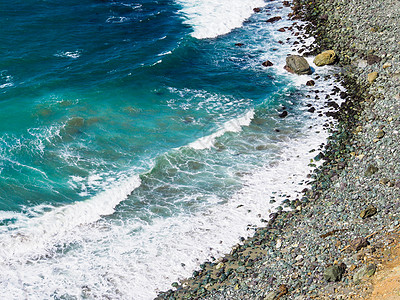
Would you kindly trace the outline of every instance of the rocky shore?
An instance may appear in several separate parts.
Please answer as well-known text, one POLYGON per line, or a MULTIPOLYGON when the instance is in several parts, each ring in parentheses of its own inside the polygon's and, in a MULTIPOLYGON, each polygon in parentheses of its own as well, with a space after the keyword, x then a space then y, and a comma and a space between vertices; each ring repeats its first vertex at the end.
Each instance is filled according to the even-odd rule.
POLYGON ((266 227, 257 229, 253 237, 232 249, 231 253, 214 262, 207 262, 187 280, 174 284, 174 289, 159 294, 159 299, 368 299, 373 291, 371 280, 378 276, 385 261, 394 259, 394 249, 400 238, 400 63, 400 7, 397 0, 355 0, 351 1, 335 0, 296 0, 292 2, 282 1, 282 5, 291 5, 293 10, 290 16, 294 21, 299 19, 307 21, 306 25, 299 29, 315 37, 316 41, 310 46, 304 46, 298 51, 304 56, 314 56, 326 50, 333 50, 336 56, 335 64, 341 67, 338 76, 346 91, 336 91, 344 101, 338 112, 333 115, 338 121, 324 149, 318 156, 325 161, 310 175, 311 187, 305 190, 302 198, 287 203, 286 209, 272 214, 266 227))

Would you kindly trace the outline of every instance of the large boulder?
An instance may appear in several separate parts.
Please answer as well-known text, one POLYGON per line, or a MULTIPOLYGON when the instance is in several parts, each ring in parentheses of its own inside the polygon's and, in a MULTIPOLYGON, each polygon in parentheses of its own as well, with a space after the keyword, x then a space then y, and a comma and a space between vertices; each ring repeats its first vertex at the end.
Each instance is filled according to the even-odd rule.
POLYGON ((300 75, 312 74, 311 69, 307 61, 304 57, 297 55, 291 55, 286 58, 286 64, 284 68, 285 68, 288 72, 300 75))
POLYGON ((314 62, 316 66, 320 66, 329 65, 334 63, 336 59, 336 55, 334 51, 332 50, 327 50, 329 51, 325 51, 319 54, 315 57, 314 62))

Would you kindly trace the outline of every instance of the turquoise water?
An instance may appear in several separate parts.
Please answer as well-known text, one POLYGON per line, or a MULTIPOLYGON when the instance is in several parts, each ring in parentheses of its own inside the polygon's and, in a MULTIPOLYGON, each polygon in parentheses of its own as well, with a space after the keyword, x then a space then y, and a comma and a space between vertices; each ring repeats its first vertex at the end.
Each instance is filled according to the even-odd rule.
MULTIPOLYGON (((178 277, 187 276, 201 259, 213 253, 205 246, 203 232, 224 228, 215 218, 210 222, 211 210, 220 211, 222 221, 233 213, 224 208, 234 201, 250 181, 251 173, 282 161, 282 151, 295 139, 305 134, 303 129, 309 117, 302 107, 304 93, 282 69, 289 46, 281 46, 277 40, 287 38, 288 33, 278 33, 276 29, 291 23, 284 19, 278 25, 267 25, 264 21, 268 15, 282 12, 277 4, 255 0, 245 4, 240 1, 98 1, 12 1, 0 4, 0 165, 0 215, 1 255, 7 267, 0 279, 3 294, 12 300, 23 291, 29 299, 110 297, 114 299, 150 299, 158 289, 165 288, 178 277), (276 63, 277 67, 266 69, 260 65, 266 56, 276 63), (252 15, 252 7, 267 5, 263 14, 252 15), (277 116, 284 106, 291 115, 284 120, 277 116)), ((225 248, 238 238, 237 231, 220 233, 228 238, 225 248)), ((237 216, 244 228, 248 219, 237 216)))

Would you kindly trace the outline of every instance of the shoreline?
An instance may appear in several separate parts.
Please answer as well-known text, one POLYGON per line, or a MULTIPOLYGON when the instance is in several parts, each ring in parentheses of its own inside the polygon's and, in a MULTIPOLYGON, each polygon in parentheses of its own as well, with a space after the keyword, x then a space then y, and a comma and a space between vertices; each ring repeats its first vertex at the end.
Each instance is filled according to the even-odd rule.
POLYGON ((347 90, 339 96, 346 99, 335 116, 338 122, 329 139, 322 155, 324 163, 311 174, 311 188, 305 191, 302 199, 289 203, 293 210, 273 213, 266 227, 257 228, 253 237, 247 239, 218 261, 204 263, 201 271, 195 271, 193 277, 173 285, 177 289, 158 294, 157 299, 344 299, 356 298, 365 299, 371 294, 370 279, 380 272, 382 265, 398 238, 400 209, 400 153, 398 131, 400 127, 400 39, 397 48, 391 43, 383 43, 379 38, 391 39, 396 36, 395 30, 387 20, 376 20, 384 13, 394 12, 393 25, 400 16, 400 10, 395 8, 395 1, 378 4, 371 1, 354 3, 341 7, 343 2, 336 0, 330 2, 295 0, 292 5, 293 11, 292 19, 302 19, 309 22, 305 33, 314 35, 316 42, 302 51, 304 55, 317 54, 325 50, 333 49, 337 54, 342 71, 338 76, 347 90), (368 27, 356 28, 356 24, 370 24, 369 16, 375 23, 368 27), (368 82, 368 75, 377 71, 378 77, 368 82), (374 16, 368 10, 370 5, 380 12, 374 16))

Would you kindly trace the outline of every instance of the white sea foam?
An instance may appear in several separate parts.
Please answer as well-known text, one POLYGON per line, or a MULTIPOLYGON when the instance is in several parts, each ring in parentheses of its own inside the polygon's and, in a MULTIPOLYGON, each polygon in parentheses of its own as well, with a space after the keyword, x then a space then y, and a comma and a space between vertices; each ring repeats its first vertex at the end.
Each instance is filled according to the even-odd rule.
POLYGON ((13 79, 13 77, 12 76, 7 74, 7 70, 2 70, 0 73, 0 89, 1 89, 14 86, 13 79))
POLYGON ((77 227, 93 223, 98 220, 101 216, 113 214, 116 205, 127 198, 130 193, 140 185, 140 180, 138 176, 134 175, 121 180, 111 188, 100 193, 88 200, 60 207, 55 208, 38 217, 22 219, 13 226, 17 229, 10 234, 4 234, 1 239, 0 246, 0 255, 6 262, 14 259, 23 262, 33 257, 49 255, 59 243, 74 242, 65 238, 70 237, 68 233, 77 227))
POLYGON ((82 52, 81 50, 77 50, 75 51, 60 51, 53 55, 57 57, 69 58, 76 59, 80 57, 82 52))
POLYGON ((213 38, 230 32, 235 28, 241 27, 243 22, 253 14, 253 8, 263 6, 266 4, 261 0, 251 0, 247 1, 237 0, 177 0, 177 3, 182 6, 181 12, 185 18, 184 22, 192 26, 194 30, 192 36, 199 39, 208 38, 213 38))
POLYGON ((242 116, 231 120, 223 124, 222 128, 215 132, 210 135, 202 137, 195 141, 189 144, 188 147, 195 149, 202 149, 211 148, 214 143, 216 138, 221 136, 227 132, 237 132, 241 131, 243 126, 248 126, 253 118, 254 116, 254 109, 251 109, 246 113, 242 116))

